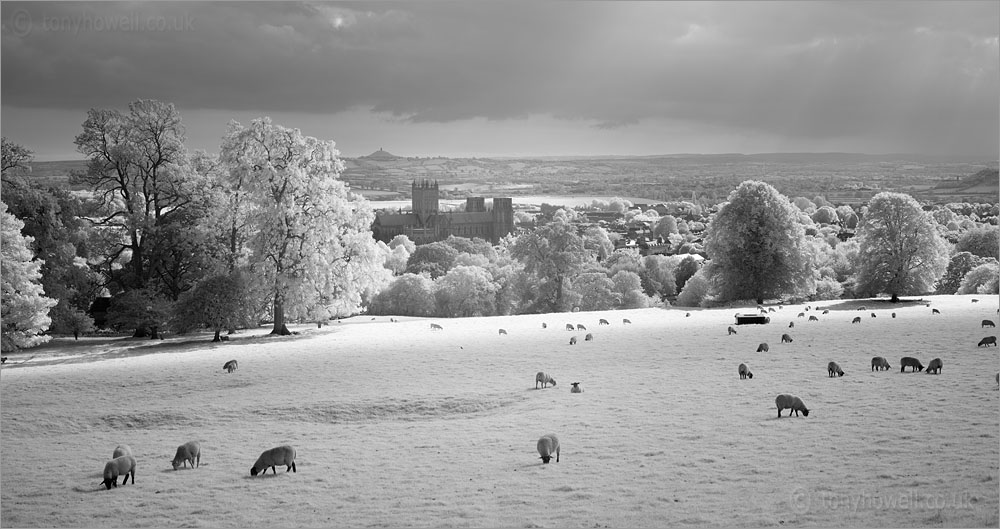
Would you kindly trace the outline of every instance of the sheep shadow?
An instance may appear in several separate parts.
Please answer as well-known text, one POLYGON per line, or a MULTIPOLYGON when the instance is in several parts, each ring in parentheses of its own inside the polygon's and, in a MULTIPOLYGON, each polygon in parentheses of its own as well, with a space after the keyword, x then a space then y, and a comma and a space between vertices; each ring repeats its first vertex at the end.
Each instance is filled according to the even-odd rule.
POLYGON ((71 488, 74 492, 85 493, 95 493, 109 490, 102 483, 98 483, 94 488, 88 489, 78 485, 71 488))

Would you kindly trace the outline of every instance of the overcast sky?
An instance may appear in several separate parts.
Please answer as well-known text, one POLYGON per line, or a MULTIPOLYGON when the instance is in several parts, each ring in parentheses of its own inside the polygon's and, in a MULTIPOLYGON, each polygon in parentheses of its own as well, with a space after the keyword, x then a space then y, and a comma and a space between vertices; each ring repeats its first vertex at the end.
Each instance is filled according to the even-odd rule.
POLYGON ((188 148, 217 152, 229 119, 245 122, 262 115, 322 139, 333 139, 344 156, 363 156, 381 147, 401 156, 485 156, 763 152, 841 152, 1000 155, 1000 2, 683 2, 419 1, 402 2, 318 3, 254 2, 110 3, 0 3, 2 23, 2 134, 36 152, 36 160, 80 158, 73 143, 89 108, 124 108, 135 98, 153 98, 176 104, 187 128, 188 148))

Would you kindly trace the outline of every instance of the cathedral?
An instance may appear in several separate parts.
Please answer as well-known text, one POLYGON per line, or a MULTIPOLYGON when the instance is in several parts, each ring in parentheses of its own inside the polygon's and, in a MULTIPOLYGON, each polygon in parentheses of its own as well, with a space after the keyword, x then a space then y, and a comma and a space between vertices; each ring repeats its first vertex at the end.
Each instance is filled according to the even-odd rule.
POLYGON ((494 198, 492 209, 486 210, 484 197, 468 197, 464 211, 441 212, 439 208, 439 190, 437 182, 424 181, 412 183, 412 211, 408 213, 392 213, 378 210, 372 228, 374 238, 387 243, 398 235, 405 235, 417 244, 424 244, 443 240, 452 235, 460 237, 485 239, 495 245, 500 239, 513 231, 513 210, 511 198, 494 198))

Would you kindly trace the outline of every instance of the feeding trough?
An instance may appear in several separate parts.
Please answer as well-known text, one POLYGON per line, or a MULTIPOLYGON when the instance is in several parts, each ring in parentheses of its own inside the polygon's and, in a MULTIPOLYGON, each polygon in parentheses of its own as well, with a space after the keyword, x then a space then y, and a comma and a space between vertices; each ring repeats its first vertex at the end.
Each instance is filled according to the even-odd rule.
POLYGON ((751 324, 766 324, 770 322, 769 316, 757 313, 752 314, 736 314, 736 325, 751 324))

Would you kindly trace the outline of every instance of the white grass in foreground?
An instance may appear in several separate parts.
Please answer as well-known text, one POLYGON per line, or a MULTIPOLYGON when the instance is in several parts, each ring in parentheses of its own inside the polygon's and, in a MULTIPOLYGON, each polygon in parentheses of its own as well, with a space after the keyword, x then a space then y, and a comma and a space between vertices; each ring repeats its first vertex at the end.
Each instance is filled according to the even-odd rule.
POLYGON ((726 332, 738 310, 645 310, 442 320, 357 317, 322 329, 301 327, 299 336, 281 338, 238 335, 230 342, 123 347, 126 339, 69 348, 54 346, 13 356, 0 372, 0 524, 4 527, 96 526, 137 527, 392 526, 557 527, 765 526, 998 526, 1000 409, 997 404, 998 347, 975 347, 981 338, 997 332, 979 327, 983 319, 997 320, 996 296, 926 297, 941 314, 923 305, 892 306, 867 300, 864 314, 836 302, 813 304, 818 323, 795 317, 805 305, 784 306, 767 325, 740 325, 735 336, 726 332), (108 491, 101 487, 101 471, 117 445, 129 444, 138 462, 134 482, 108 491), (262 450, 286 444, 296 447, 297 472, 251 477, 248 471, 262 450), (179 444, 193 439, 201 443, 201 468, 173 470, 170 462, 179 444), (944 360, 941 375, 898 373, 901 356, 944 360), (778 419, 774 399, 780 392, 801 397, 810 416, 778 419), (559 435, 561 462, 543 465, 535 448, 540 435, 559 435), (534 390, 536 372, 583 384, 587 392, 572 395, 569 384, 534 390), (885 356, 894 369, 871 373, 871 357, 885 356), (564 330, 567 323, 586 325, 595 340, 583 342, 583 332, 564 330), (741 381, 736 368, 745 361, 755 378, 741 381), (844 377, 828 378, 830 360, 844 368, 844 377), (238 358, 240 369, 229 375, 221 366, 238 358), (770 343, 769 353, 754 352, 761 341, 770 343), (792 344, 779 343, 783 332, 795 337, 792 344), (834 309, 821 316, 815 306, 834 309))

